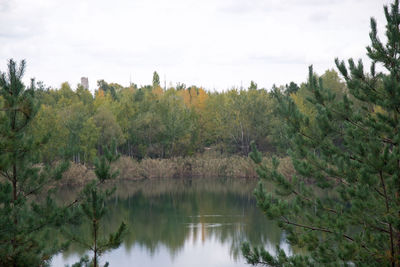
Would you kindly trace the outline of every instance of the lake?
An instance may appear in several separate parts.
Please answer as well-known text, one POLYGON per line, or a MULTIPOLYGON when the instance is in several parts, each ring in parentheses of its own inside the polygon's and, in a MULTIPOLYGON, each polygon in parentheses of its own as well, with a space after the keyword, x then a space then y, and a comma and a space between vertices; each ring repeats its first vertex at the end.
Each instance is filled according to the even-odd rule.
MULTIPOLYGON (((118 184, 115 198, 108 203, 109 211, 103 223, 102 232, 106 234, 116 230, 121 221, 126 222, 129 231, 124 240, 123 244, 117 249, 107 253, 99 259, 103 265, 107 260, 111 266, 136 266, 140 267, 153 266, 219 266, 248 266, 241 255, 240 248, 242 242, 247 240, 256 245, 262 245, 273 253, 276 245, 280 245, 287 253, 291 254, 291 249, 285 241, 284 235, 274 222, 268 221, 256 206, 255 198, 252 193, 258 180, 246 179, 195 178, 197 179, 167 179, 135 181, 118 184)), ((81 248, 73 244, 65 253, 54 256, 51 266, 57 267, 75 263, 86 252, 81 248)), ((85 225, 73 230, 82 235, 90 235, 85 225)), ((60 195, 65 199, 70 198, 73 190, 64 190, 60 195)))

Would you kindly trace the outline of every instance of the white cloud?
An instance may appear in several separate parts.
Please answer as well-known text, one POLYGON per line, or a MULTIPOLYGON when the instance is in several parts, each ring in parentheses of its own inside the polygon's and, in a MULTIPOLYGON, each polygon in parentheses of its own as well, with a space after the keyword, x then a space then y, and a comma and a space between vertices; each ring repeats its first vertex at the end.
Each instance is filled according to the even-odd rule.
POLYGON ((149 84, 154 70, 159 72, 162 80, 166 76, 167 82, 203 85, 209 89, 224 89, 242 84, 246 86, 254 79, 259 85, 269 88, 273 83, 282 84, 292 81, 300 82, 306 80, 308 64, 313 64, 318 73, 332 67, 334 58, 363 57, 368 40, 369 18, 375 16, 382 30, 385 23, 382 6, 390 1, 363 0, 290 0, 286 1, 272 0, 205 0, 201 1, 187 0, 137 0, 133 1, 123 0, 108 1, 104 0, 0 0, 0 69, 4 71, 7 58, 21 59, 25 58, 28 63, 26 78, 35 77, 56 88, 64 80, 76 85, 82 76, 88 76, 92 90, 97 80, 102 79, 127 85, 130 77, 137 84, 149 84))

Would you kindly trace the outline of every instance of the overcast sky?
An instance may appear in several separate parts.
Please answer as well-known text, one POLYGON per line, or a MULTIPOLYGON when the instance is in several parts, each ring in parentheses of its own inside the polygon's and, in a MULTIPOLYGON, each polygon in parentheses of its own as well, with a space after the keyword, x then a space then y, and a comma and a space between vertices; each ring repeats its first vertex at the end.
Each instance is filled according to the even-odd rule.
POLYGON ((369 43, 369 21, 371 16, 376 17, 382 38, 384 25, 383 5, 392 2, 388 0, 0 0, 0 70, 6 70, 6 59, 27 60, 26 78, 34 77, 53 87, 59 87, 62 82, 67 81, 75 88, 83 75, 88 77, 91 90, 95 89, 97 80, 102 79, 128 86, 130 80, 140 85, 151 84, 153 71, 157 71, 163 84, 166 77, 167 85, 182 82, 188 85, 199 85, 211 90, 220 90, 242 85, 247 88, 252 79, 261 87, 270 88, 274 83, 278 85, 292 81, 301 82, 306 80, 309 65, 313 64, 316 71, 320 73, 334 66, 334 58, 365 58, 365 48, 369 43))

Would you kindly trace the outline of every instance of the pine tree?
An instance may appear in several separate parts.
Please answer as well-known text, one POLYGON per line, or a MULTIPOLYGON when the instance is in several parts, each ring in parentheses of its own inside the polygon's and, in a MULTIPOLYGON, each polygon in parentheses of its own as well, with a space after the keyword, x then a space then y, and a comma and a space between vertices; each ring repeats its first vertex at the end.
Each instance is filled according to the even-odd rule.
MULTIPOLYGON (((110 149, 105 148, 104 154, 100 159, 96 159, 95 164, 95 172, 97 179, 85 187, 82 192, 80 207, 82 215, 90 226, 91 231, 90 240, 85 239, 84 237, 75 235, 71 232, 63 230, 64 234, 70 239, 86 249, 90 250, 93 254, 92 260, 89 260, 89 256, 86 255, 81 258, 80 262, 74 264, 72 267, 99 267, 99 257, 107 251, 118 248, 122 242, 123 235, 126 231, 126 226, 124 222, 121 223, 117 231, 109 235, 108 238, 104 238, 101 234, 101 221, 107 211, 107 201, 113 194, 115 190, 115 186, 112 190, 103 190, 99 187, 118 176, 118 172, 111 169, 111 163, 118 159, 119 155, 115 155, 116 147, 115 142, 110 149)), ((108 266, 110 264, 106 263, 104 267, 108 266)))
POLYGON ((285 86, 285 94, 289 95, 297 92, 300 88, 296 83, 292 82, 290 82, 290 84, 285 86))
POLYGON ((290 244, 299 248, 305 248, 308 252, 303 254, 287 255, 279 247, 275 257, 262 248, 253 248, 247 243, 243 244, 242 251, 249 264, 255 265, 280 266, 339 266, 345 265, 366 266, 400 266, 400 260, 400 29, 399 1, 397 0, 389 8, 385 6, 384 10, 387 22, 386 29, 387 44, 383 44, 377 36, 376 20, 371 19, 371 44, 367 49, 367 54, 372 61, 369 74, 365 72, 361 60, 357 63, 350 59, 347 67, 345 63, 336 59, 336 64, 346 83, 348 91, 338 98, 330 88, 326 88, 321 79, 317 79, 311 67, 307 86, 312 96, 306 100, 312 104, 316 111, 314 123, 310 132, 310 118, 298 109, 291 98, 276 91, 274 93, 279 102, 279 110, 286 121, 286 129, 292 161, 297 174, 289 178, 277 172, 279 161, 274 158, 272 167, 268 168, 262 161, 261 154, 252 145, 253 151, 250 156, 259 165, 258 173, 262 180, 271 181, 277 186, 275 192, 269 192, 261 182, 255 192, 258 205, 269 218, 277 220, 279 224, 287 233, 287 239, 290 244), (374 66, 381 65, 385 71, 379 73, 374 66))
POLYGON ((153 78, 152 82, 153 88, 159 87, 160 85, 160 79, 158 74, 155 70, 153 74, 153 78))
POLYGON ((62 164, 54 168, 37 164, 37 151, 47 138, 45 138, 39 142, 35 142, 30 132, 32 121, 38 111, 38 103, 35 96, 34 81, 32 80, 30 88, 26 88, 21 80, 25 70, 25 61, 21 61, 19 68, 14 60, 8 60, 8 73, 0 73, 0 213, 0 266, 43 266, 49 263, 52 256, 62 248, 60 243, 49 244, 46 237, 49 233, 49 226, 59 226, 66 218, 67 211, 56 206, 51 197, 51 191, 43 192, 44 187, 49 185, 53 180, 60 178, 63 171, 67 168, 67 164, 62 164), (39 193, 46 198, 40 202, 36 197, 39 193))

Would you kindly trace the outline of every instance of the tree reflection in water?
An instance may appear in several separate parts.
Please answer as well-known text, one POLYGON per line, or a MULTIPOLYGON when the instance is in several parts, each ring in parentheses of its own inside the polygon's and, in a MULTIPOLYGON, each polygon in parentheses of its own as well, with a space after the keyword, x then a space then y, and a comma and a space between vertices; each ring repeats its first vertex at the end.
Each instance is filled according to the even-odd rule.
MULTIPOLYGON (((257 180, 235 179, 214 179, 198 178, 196 179, 169 179, 126 182, 119 184, 117 188, 116 198, 108 203, 112 207, 104 221, 102 230, 107 234, 107 229, 115 229, 120 221, 127 222, 128 232, 123 245, 125 252, 129 253, 138 248, 145 249, 150 257, 155 257, 161 248, 168 250, 172 261, 184 252, 186 246, 195 246, 201 244, 205 246, 210 243, 215 243, 229 247, 229 255, 225 255, 233 264, 239 260, 243 261, 240 256, 240 246, 243 241, 248 240, 254 245, 263 245, 273 252, 277 244, 284 245, 284 239, 282 233, 275 223, 267 220, 257 207, 252 192, 256 185, 257 180)), ((71 246, 69 250, 63 254, 64 260, 76 253, 82 255, 85 251, 77 246, 71 246)), ((88 228, 84 225, 74 231, 82 235, 90 235, 88 228)), ((72 197, 72 192, 64 190, 62 194, 65 199, 72 197)), ((108 256, 111 266, 113 262, 113 255, 108 256)), ((192 259, 201 262, 204 259, 192 259)))

